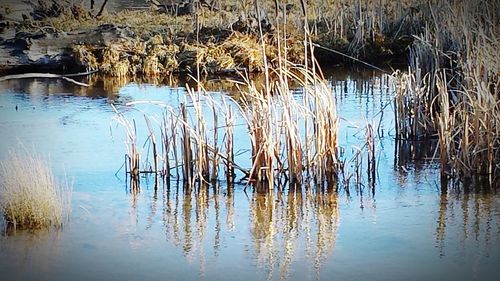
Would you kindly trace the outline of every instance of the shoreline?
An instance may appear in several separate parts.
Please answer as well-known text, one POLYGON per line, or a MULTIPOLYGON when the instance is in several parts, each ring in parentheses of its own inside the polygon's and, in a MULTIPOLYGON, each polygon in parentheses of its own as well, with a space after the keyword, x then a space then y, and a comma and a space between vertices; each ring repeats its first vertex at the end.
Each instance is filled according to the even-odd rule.
MULTIPOLYGON (((251 73, 264 71, 263 54, 261 40, 265 41, 265 56, 270 65, 276 62, 286 46, 287 60, 295 64, 304 64, 304 34, 300 31, 304 24, 296 21, 285 26, 286 34, 280 34, 279 28, 269 20, 269 15, 264 16, 260 26, 263 31, 262 38, 259 34, 259 24, 251 12, 243 18, 231 10, 212 11, 202 7, 196 14, 179 16, 148 9, 125 10, 114 12, 104 11, 101 17, 94 17, 85 7, 76 5, 56 16, 35 20, 31 18, 14 24, 5 23, 0 40, 0 73, 5 74, 28 72, 76 73, 97 70, 106 75, 117 76, 132 76, 139 75, 154 76, 181 73, 202 74, 231 74, 244 71, 251 73)), ((318 25, 314 25, 316 30, 311 30, 310 35, 314 40, 310 43, 317 44, 344 54, 344 56, 318 48, 314 50, 316 59, 321 67, 335 64, 356 64, 346 56, 353 56, 357 59, 378 65, 382 65, 392 61, 407 63, 406 49, 411 44, 406 35, 394 40, 382 35, 367 40, 361 50, 353 54, 352 47, 355 37, 350 39, 330 38, 317 31, 318 25)), ((300 11, 295 11, 282 17, 296 16, 300 11)))

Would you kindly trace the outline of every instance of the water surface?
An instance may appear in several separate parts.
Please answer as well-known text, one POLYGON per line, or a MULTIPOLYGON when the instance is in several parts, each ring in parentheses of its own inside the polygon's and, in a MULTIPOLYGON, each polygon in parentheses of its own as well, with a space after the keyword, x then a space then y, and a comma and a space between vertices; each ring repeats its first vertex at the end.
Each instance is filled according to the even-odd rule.
MULTIPOLYGON (((454 189, 442 191, 437 164, 432 161, 433 149, 424 150, 421 144, 405 145, 396 143, 393 136, 392 90, 386 76, 376 72, 339 69, 329 76, 337 101, 338 112, 341 118, 340 141, 347 153, 362 141, 361 129, 367 121, 375 123, 381 137, 377 145, 378 175, 374 192, 366 184, 358 189, 352 185, 349 193, 342 189, 336 192, 331 188, 287 188, 267 194, 257 194, 239 184, 230 189, 223 180, 217 185, 186 192, 180 183, 154 190, 153 179, 142 179, 139 193, 129 189, 122 167, 125 149, 123 130, 112 121, 114 115, 110 102, 123 109, 128 101, 151 100, 174 104, 185 99, 186 90, 182 87, 93 78, 91 87, 86 89, 58 80, 41 79, 8 81, 0 83, 0 159, 4 159, 9 149, 16 146, 19 141, 34 146, 51 160, 54 170, 58 176, 68 175, 74 182, 71 221, 61 230, 8 233, 0 237, 0 275, 3 280, 333 280, 493 280, 500 275, 500 197, 496 190, 475 190, 469 193, 454 189), (421 160, 413 161, 397 154, 401 150, 422 153, 421 160)), ((215 95, 225 95, 225 87, 215 84, 215 95)), ((246 141, 242 133, 235 144, 243 147, 246 141)))

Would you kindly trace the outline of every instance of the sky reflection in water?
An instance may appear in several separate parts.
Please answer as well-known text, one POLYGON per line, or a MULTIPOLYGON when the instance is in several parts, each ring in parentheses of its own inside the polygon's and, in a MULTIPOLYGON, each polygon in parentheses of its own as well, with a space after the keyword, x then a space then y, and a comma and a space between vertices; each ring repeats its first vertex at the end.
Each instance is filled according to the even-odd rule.
MULTIPOLYGON (((8 280, 199 280, 367 280, 487 280, 500 274, 499 227, 500 197, 495 190, 464 193, 459 190, 440 191, 439 173, 433 160, 433 145, 395 143, 393 136, 393 113, 390 104, 392 95, 387 78, 371 71, 353 72, 343 70, 330 74, 341 119, 340 141, 347 154, 362 138, 359 132, 367 120, 374 120, 382 137, 378 147, 378 178, 374 194, 368 188, 333 191, 328 186, 323 189, 286 187, 266 195, 243 191, 244 186, 238 185, 229 190, 223 181, 218 185, 198 188, 189 193, 176 183, 155 191, 151 179, 142 179, 140 192, 131 192, 121 170, 114 176, 122 164, 125 150, 123 133, 111 120, 113 114, 109 102, 122 106, 129 101, 150 99, 176 103, 183 99, 184 89, 108 79, 91 81, 92 87, 85 89, 57 80, 28 80, 3 82, 0 86, 0 159, 20 140, 34 146, 49 157, 58 176, 66 174, 75 179, 72 220, 62 231, 23 232, 0 237, 0 275, 9 276, 8 280), (400 155, 400 151, 418 156, 416 160, 400 155)), ((223 87, 214 83, 216 91, 223 87)))

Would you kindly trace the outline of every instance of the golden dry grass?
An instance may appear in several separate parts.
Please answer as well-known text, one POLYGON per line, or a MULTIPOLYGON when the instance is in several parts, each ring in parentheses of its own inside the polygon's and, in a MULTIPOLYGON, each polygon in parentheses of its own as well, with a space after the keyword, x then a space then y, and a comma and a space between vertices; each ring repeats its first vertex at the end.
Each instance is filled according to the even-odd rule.
MULTIPOLYGON (((73 46, 73 51, 76 61, 88 70, 94 70, 99 69, 103 74, 119 77, 139 75, 145 75, 151 77, 170 74, 174 72, 187 72, 196 73, 196 69, 199 67, 201 74, 206 74, 246 69, 250 72, 260 72, 264 70, 263 57, 258 40, 255 36, 234 32, 223 41, 215 43, 180 42, 176 43, 166 39, 160 35, 156 35, 145 41, 133 38, 127 38, 118 39, 101 48, 86 44, 73 46)), ((267 50, 268 61, 276 60, 277 49, 271 45, 267 45, 267 50)), ((289 56, 293 59, 298 60, 302 57, 296 53, 289 56)))
POLYGON ((30 229, 51 226, 62 226, 69 218, 72 189, 67 183, 58 182, 52 172, 49 162, 43 159, 40 155, 23 148, 22 149, 10 151, 8 158, 0 162, 0 209, 8 223, 16 228, 26 228, 30 229))
POLYGON ((496 24, 499 20, 500 3, 487 1, 456 2, 436 1, 430 11, 431 19, 428 26, 418 37, 412 48, 409 72, 399 76, 399 92, 396 96, 397 127, 399 137, 403 139, 438 137, 442 172, 445 177, 455 177, 465 181, 472 179, 485 179, 491 185, 497 184, 500 177, 500 42, 500 30, 496 24))

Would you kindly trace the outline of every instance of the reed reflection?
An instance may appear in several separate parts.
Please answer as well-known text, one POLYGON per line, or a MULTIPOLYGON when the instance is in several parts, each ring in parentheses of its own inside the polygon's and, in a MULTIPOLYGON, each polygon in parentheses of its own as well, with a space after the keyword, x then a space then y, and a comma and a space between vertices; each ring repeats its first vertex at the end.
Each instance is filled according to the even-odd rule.
POLYGON ((61 248, 62 240, 62 232, 58 229, 53 229, 53 231, 39 230, 17 230, 5 228, 0 235, 0 252, 9 260, 4 260, 0 259, 0 271, 5 272, 6 267, 14 266, 16 271, 6 277, 11 280, 25 280, 29 274, 32 266, 36 264, 36 268, 42 271, 50 271, 57 267, 63 253, 61 248))
POLYGON ((216 184, 200 184, 186 188, 182 182, 172 182, 169 187, 148 190, 143 184, 142 189, 131 189, 131 219, 140 221, 140 210, 145 207, 140 195, 148 193, 145 223, 147 229, 155 227, 155 220, 163 228, 166 240, 180 250, 188 262, 199 266, 199 274, 201 279, 212 272, 207 266, 219 258, 224 259, 229 255, 243 256, 253 261, 258 267, 258 274, 269 280, 286 280, 293 276, 293 263, 305 264, 309 274, 319 278, 321 267, 334 250, 339 220, 338 193, 332 188, 320 188, 290 184, 272 192, 264 193, 255 191, 247 196, 237 190, 243 188, 216 184), (235 205, 248 210, 249 222, 241 215, 237 216, 235 205))
POLYGON ((458 240, 461 248, 470 247, 480 248, 487 257, 494 252, 498 247, 498 241, 500 241, 500 224, 498 218, 498 214, 500 214, 500 201, 497 195, 497 189, 485 189, 478 191, 479 188, 469 187, 471 191, 458 190, 455 185, 452 189, 442 188, 439 200, 439 208, 437 216, 435 235, 436 243, 440 255, 445 256, 447 247, 453 246, 448 244, 458 240))
POLYGON ((182 248, 183 255, 190 260, 198 256, 200 263, 206 259, 206 255, 212 256, 217 256, 220 250, 222 237, 235 229, 234 216, 234 193, 231 188, 223 189, 216 185, 200 184, 193 188, 180 187, 181 183, 166 189, 164 197, 163 196, 164 206, 162 222, 167 240, 182 248), (209 253, 205 253, 205 248, 211 248, 209 253))
POLYGON ((420 170, 426 168, 431 164, 439 159, 435 157, 437 145, 437 140, 432 140, 420 141, 416 141, 396 140, 395 146, 394 165, 395 169, 399 171, 404 171, 409 169, 420 170))
POLYGON ((298 260, 298 256, 305 256, 305 262, 310 264, 310 268, 319 276, 321 266, 334 249, 339 221, 339 214, 337 198, 338 194, 332 190, 324 190, 307 188, 303 190, 299 187, 291 185, 287 192, 276 191, 265 194, 257 192, 253 192, 250 209, 250 230, 253 242, 255 258, 258 264, 264 271, 268 280, 274 279, 277 274, 281 280, 287 279, 291 273, 291 266, 294 261, 298 260))

